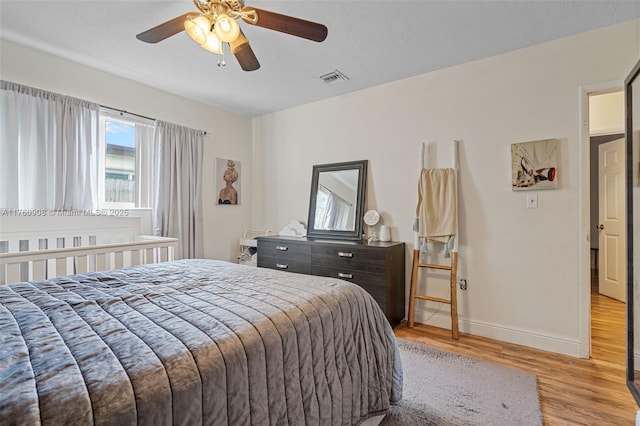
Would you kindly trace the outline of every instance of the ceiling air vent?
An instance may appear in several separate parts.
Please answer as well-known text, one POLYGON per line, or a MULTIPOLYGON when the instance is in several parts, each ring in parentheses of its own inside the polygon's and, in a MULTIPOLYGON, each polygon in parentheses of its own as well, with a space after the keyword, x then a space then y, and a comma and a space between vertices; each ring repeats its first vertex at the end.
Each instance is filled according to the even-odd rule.
POLYGON ((349 79, 348 77, 341 72, 337 70, 333 70, 333 71, 323 74, 317 77, 319 78, 329 85, 333 85, 339 83, 343 81, 348 81, 349 79))

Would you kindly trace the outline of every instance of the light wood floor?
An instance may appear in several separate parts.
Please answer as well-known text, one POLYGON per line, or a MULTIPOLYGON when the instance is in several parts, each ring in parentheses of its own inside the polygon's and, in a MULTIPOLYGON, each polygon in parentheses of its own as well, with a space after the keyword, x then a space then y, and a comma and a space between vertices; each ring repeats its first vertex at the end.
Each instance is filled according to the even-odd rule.
POLYGON ((633 425, 638 407, 627 389, 625 379, 625 304, 592 292, 592 358, 588 360, 575 358, 461 333, 459 341, 452 340, 449 330, 418 324, 411 330, 403 323, 394 328, 396 336, 453 352, 533 373, 538 377, 538 386, 545 426, 569 425, 604 426, 633 425))

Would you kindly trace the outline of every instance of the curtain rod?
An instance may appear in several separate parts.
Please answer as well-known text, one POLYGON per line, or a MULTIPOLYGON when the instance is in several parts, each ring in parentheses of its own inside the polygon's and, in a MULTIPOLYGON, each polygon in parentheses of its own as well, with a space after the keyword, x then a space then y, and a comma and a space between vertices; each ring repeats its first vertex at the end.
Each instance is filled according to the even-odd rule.
MULTIPOLYGON (((119 112, 122 116, 122 114, 126 114, 152 121, 156 121, 156 119, 154 118, 135 113, 129 112, 125 110, 104 105, 100 105, 101 108, 105 108, 114 111, 119 112)), ((206 131, 202 131, 204 135, 208 135, 206 131)))

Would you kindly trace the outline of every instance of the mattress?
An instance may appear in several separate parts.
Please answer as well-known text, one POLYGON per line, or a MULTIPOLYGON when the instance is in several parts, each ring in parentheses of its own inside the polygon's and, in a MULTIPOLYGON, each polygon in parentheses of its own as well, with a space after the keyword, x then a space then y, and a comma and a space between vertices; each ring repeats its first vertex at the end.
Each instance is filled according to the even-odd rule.
POLYGON ((374 299, 358 286, 341 280, 276 271, 211 260, 185 260, 138 266, 112 271, 0 286, 0 422, 4 425, 44 424, 49 425, 98 424, 115 425, 351 425, 386 409, 401 398, 402 372, 393 331, 374 299))

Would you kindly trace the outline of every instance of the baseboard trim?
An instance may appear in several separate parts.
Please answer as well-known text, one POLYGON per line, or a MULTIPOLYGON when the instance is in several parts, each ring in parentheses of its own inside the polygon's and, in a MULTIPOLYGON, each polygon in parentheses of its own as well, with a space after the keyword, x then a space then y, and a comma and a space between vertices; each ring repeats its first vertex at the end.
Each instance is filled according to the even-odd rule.
MULTIPOLYGON (((489 338, 497 340, 579 358, 580 356, 580 344, 579 340, 560 336, 536 332, 529 330, 511 327, 463 318, 459 318, 459 328, 460 332, 489 338)), ((448 314, 437 313, 416 310, 414 320, 417 323, 425 324, 447 329, 451 329, 451 320, 448 314)))

